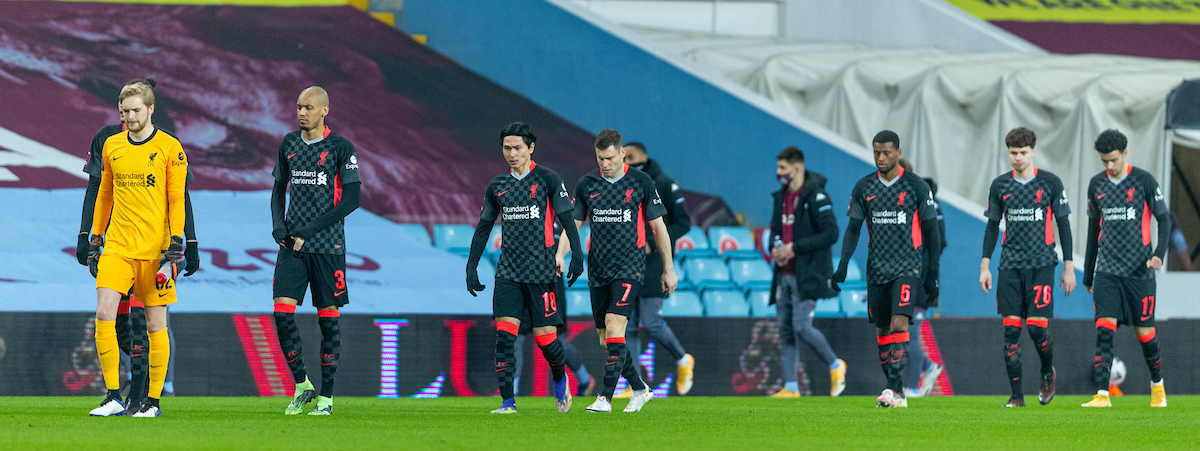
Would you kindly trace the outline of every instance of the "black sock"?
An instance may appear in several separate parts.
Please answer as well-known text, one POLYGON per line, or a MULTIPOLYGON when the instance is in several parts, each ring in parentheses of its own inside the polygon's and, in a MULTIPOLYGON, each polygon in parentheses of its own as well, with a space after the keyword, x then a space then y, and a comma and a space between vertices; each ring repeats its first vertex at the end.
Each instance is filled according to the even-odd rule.
POLYGON ((334 386, 340 353, 340 341, 339 312, 335 310, 320 310, 318 320, 322 335, 321 358, 322 384, 319 395, 329 398, 333 397, 334 386))
POLYGON ((501 396, 506 400, 514 398, 515 354, 515 345, 516 335, 505 330, 497 330, 496 335, 496 344, 495 365, 496 373, 499 381, 501 396))
POLYGON ((132 403, 139 403, 147 394, 149 387, 149 342, 145 310, 142 306, 131 305, 128 317, 129 321, 130 365, 130 390, 127 398, 132 399, 132 403))
POLYGON ((885 375, 885 379, 890 382, 892 377, 891 374, 891 367, 890 363, 892 346, 887 336, 881 336, 877 338, 878 342, 879 358, 881 369, 885 375))
MULTIPOLYGON (((1005 343, 1004 347, 1005 357, 1005 363, 1013 397, 1018 398, 1023 398, 1023 394, 1021 378, 1022 374, 1020 350, 1019 349, 1019 341, 1021 333, 1021 329, 1019 320, 1017 320, 1017 325, 1004 325, 1004 331, 1005 343)), ((1006 322, 1010 320, 1005 319, 1006 322)))
POLYGON ((631 390, 640 391, 646 389, 646 385, 642 379, 638 368, 637 361, 627 347, 624 348, 622 375, 627 381, 631 390))
POLYGON ((294 319, 294 306, 290 306, 292 311, 279 311, 282 304, 276 304, 276 312, 274 312, 274 318, 281 351, 286 359, 296 384, 303 383, 307 378, 302 356, 302 340, 294 319))
POLYGON ((1162 378, 1161 373, 1161 361, 1159 344, 1156 335, 1153 331, 1152 333, 1138 337, 1141 343, 1145 359, 1151 375, 1151 381, 1155 383, 1161 382, 1162 378))
POLYGON ((624 358, 626 345, 623 339, 620 342, 614 341, 607 343, 608 355, 605 368, 604 383, 604 388, 602 394, 611 400, 615 390, 616 383, 624 368, 624 358))
POLYGON ((121 351, 127 355, 132 355, 131 348, 131 338, 130 313, 118 313, 116 316, 115 329, 118 342, 118 346, 121 351))
POLYGON ((562 381, 565 376, 565 350, 556 333, 535 336, 535 340, 542 351, 544 357, 549 364, 554 383, 562 381))
POLYGON ((1098 390, 1108 390, 1110 381, 1110 374, 1113 357, 1112 345, 1115 330, 1109 329, 1105 327, 1098 327, 1096 344, 1097 350, 1094 366, 1094 379, 1098 390))
POLYGON ((889 363, 891 370, 891 374, 888 380, 889 387, 899 396, 904 397, 902 375, 907 362, 907 355, 909 342, 907 332, 901 332, 896 342, 891 345, 891 356, 889 363))
POLYGON ((1047 327, 1031 325, 1028 325, 1028 332, 1031 338, 1034 343, 1041 362, 1041 375, 1047 375, 1053 372, 1053 356, 1052 341, 1050 333, 1047 327))

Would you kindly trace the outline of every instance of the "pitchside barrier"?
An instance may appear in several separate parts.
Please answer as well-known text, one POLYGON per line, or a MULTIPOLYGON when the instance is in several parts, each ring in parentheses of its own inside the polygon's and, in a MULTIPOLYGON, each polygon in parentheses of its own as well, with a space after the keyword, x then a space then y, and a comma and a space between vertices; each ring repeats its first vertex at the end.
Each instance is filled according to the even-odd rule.
MULTIPOLYGON (((494 326, 491 317, 427 315, 376 316, 347 314, 341 318, 342 340, 337 395, 382 397, 495 396, 498 392, 494 369, 494 326)), ((179 396, 288 396, 293 388, 291 374, 278 347, 271 314, 222 314, 178 313, 171 318, 176 341, 174 385, 179 396)), ((92 315, 84 313, 0 312, 0 396, 62 395, 100 396, 104 386, 94 346, 92 315)), ((694 396, 761 396, 781 388, 779 335, 774 319, 736 318, 669 318, 669 325, 696 360, 694 396)), ((1006 395, 1009 390, 1003 359, 1002 325, 998 319, 929 319, 920 331, 927 354, 946 368, 933 395, 1006 395)), ((814 324, 825 333, 837 355, 848 363, 847 395, 875 395, 886 385, 878 364, 875 328, 864 319, 818 319, 814 324)), ((1095 340, 1094 323, 1082 320, 1052 320, 1059 394, 1085 394, 1094 390, 1091 374, 1095 340)), ((1193 336, 1200 333, 1200 320, 1172 320, 1158 323, 1165 378, 1170 394, 1196 394, 1200 362, 1190 351, 1193 336)), ((591 318, 572 316, 560 335, 570 340, 581 352, 583 362, 594 377, 602 377, 606 352, 600 347, 591 318)), ((1131 328, 1121 327, 1116 338, 1115 354, 1126 362, 1129 374, 1121 389, 1130 394, 1149 393, 1148 374, 1131 328)), ((643 331, 644 351, 639 359, 659 396, 678 396, 672 388, 676 362, 643 331)), ((545 396, 551 393, 548 367, 532 340, 527 340, 519 390, 522 395, 545 396)), ((819 397, 828 393, 827 367, 807 346, 801 345, 802 390, 819 397)), ((320 335, 315 315, 297 315, 305 343, 304 352, 310 378, 318 384, 320 335)), ((1026 394, 1037 393, 1039 359, 1028 337, 1021 338, 1026 394)))

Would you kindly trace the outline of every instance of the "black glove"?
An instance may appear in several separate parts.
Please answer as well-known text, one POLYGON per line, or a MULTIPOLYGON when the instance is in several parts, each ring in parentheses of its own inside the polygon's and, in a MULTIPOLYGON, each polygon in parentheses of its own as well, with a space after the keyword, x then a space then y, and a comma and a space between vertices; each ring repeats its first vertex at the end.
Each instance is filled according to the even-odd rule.
POLYGON ((170 279, 175 280, 184 267, 184 258, 183 253, 184 249, 182 237, 176 236, 172 236, 170 245, 166 251, 164 251, 163 257, 160 263, 160 267, 167 266, 167 274, 170 279))
POLYGON ((89 239, 89 232, 81 232, 78 236, 77 242, 76 255, 78 261, 81 265, 88 266, 89 239))
POLYGON ((841 290, 839 284, 845 281, 847 277, 848 270, 847 266, 843 265, 839 265, 839 266, 835 273, 831 277, 831 287, 836 291, 840 292, 841 290))
POLYGON ((92 276, 96 277, 98 273, 98 261, 102 253, 101 249, 104 243, 104 237, 100 235, 91 235, 89 240, 88 247, 87 258, 86 263, 92 276))
POLYGON ((185 272, 184 276, 190 276, 200 269, 200 261, 198 253, 198 241, 189 241, 184 253, 186 261, 185 272))
POLYGON ((568 280, 568 287, 572 286, 582 274, 584 270, 584 259, 582 255, 577 255, 573 253, 571 259, 567 275, 566 276, 568 280))
POLYGON ((282 228, 275 228, 272 233, 273 240, 282 247, 286 247, 290 248, 292 244, 291 239, 286 229, 281 227, 282 228))
POLYGON ((473 296, 477 296, 476 292, 481 292, 486 288, 479 280, 477 270, 477 268, 467 268, 467 276, 466 281, 468 292, 473 296))
POLYGON ((939 294, 939 271, 936 269, 930 269, 926 277, 924 285, 926 299, 932 300, 937 298, 939 294))

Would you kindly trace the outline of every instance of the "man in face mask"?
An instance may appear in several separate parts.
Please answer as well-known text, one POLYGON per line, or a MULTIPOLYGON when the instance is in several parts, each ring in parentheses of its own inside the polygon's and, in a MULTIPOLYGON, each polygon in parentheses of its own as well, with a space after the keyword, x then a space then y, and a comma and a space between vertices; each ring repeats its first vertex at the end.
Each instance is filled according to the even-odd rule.
MULTIPOLYGON (((676 388, 679 395, 687 395, 693 384, 694 358, 686 352, 671 329, 662 319, 660 312, 665 297, 659 284, 645 283, 640 289, 634 316, 628 323, 626 337, 627 345, 633 355, 639 355, 641 351, 638 333, 638 319, 650 334, 677 362, 676 388)), ((654 180, 656 188, 667 211, 664 219, 673 247, 678 238, 690 231, 691 222, 678 184, 664 173, 656 161, 649 159, 644 145, 639 142, 629 142, 624 147, 626 152, 625 163, 646 173, 654 180)), ((653 243, 648 242, 645 280, 658 280, 663 270, 661 261, 657 255, 653 243)), ((623 392, 618 398, 628 396, 623 392)))
POLYGON ((785 387, 770 397, 785 398, 796 398, 800 397, 797 373, 798 343, 801 339, 812 348, 829 367, 831 379, 830 396, 838 396, 845 388, 846 363, 835 355, 823 333, 812 325, 817 300, 837 296, 829 280, 833 272, 831 248, 837 239, 838 229, 831 202, 824 190, 825 176, 805 170, 803 151, 795 147, 787 147, 777 157, 777 177, 783 189, 773 193, 774 201, 771 229, 774 244, 771 252, 775 263, 769 303, 776 304, 785 387))

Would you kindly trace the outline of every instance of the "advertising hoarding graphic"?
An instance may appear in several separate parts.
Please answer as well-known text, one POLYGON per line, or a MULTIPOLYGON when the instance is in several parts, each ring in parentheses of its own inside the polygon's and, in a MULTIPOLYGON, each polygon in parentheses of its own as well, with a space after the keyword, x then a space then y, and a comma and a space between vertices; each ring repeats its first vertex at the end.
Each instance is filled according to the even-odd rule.
MULTIPOLYGON (((380 390, 377 397, 385 399, 399 398, 397 386, 397 377, 399 370, 399 359, 398 348, 399 344, 398 333, 400 328, 408 325, 408 321, 404 319, 375 319, 374 324, 380 329, 381 339, 380 378, 380 390)), ((441 385, 444 380, 444 375, 439 375, 437 382, 437 393, 440 394, 441 385)))

